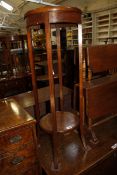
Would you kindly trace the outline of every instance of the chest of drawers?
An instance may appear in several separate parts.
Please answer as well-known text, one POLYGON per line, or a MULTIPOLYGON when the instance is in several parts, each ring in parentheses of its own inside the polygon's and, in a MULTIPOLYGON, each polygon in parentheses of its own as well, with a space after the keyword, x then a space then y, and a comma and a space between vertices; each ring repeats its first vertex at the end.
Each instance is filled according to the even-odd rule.
POLYGON ((28 113, 24 111, 24 109, 20 107, 16 101, 12 99, 8 99, 10 100, 4 100, 0 101, 0 175, 11 175, 9 174, 16 175, 37 175, 38 173, 37 149, 37 145, 35 127, 35 121, 28 113))

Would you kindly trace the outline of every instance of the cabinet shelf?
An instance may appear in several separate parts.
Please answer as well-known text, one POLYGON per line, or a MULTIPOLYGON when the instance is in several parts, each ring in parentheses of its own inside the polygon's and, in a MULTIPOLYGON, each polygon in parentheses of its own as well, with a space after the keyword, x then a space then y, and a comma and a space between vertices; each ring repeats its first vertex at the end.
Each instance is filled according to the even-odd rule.
POLYGON ((111 29, 110 32, 117 32, 117 28, 115 29, 111 29))
POLYGON ((86 39, 91 40, 92 40, 92 38, 84 38, 84 39, 88 40, 86 39))
POLYGON ((77 46, 78 44, 78 38, 77 40, 78 37, 78 29, 75 27, 71 27, 70 29, 68 28, 66 33, 67 41, 67 47, 70 48, 68 47, 74 48, 72 47, 76 46, 76 43, 74 45, 74 40, 76 42, 77 41, 77 46), (70 36, 69 37, 69 35, 70 35, 70 36))
POLYGON ((92 32, 84 32, 83 35, 88 34, 92 34, 92 32))
POLYGON ((83 26, 83 29, 87 29, 92 28, 92 26, 83 26))
POLYGON ((91 21, 84 22, 82 23, 83 25, 87 24, 91 24, 92 23, 92 19, 91 21))
POLYGON ((108 19, 97 19, 98 22, 108 22, 110 20, 108 19))
POLYGON ((114 23, 110 24, 110 26, 116 26, 117 24, 117 23, 114 23))
MULTIPOLYGON (((108 38, 116 37, 117 35, 117 8, 113 8, 115 9, 106 10, 101 12, 95 13, 95 22, 94 20, 95 24, 94 25, 96 30, 94 32, 94 36, 92 37, 95 37, 94 42, 94 44, 102 44, 101 40, 107 37, 107 38, 110 37, 108 38)), ((108 42, 109 43, 111 43, 110 39, 108 42)), ((117 42, 115 41, 115 39, 113 43, 117 42)), ((102 43, 105 44, 105 42, 102 43)))
POLYGON ((109 24, 99 24, 101 25, 96 25, 97 28, 105 27, 109 27, 109 24))
MULTIPOLYGON (((64 133, 74 129, 78 126, 79 122, 78 120, 78 116, 74 115, 73 113, 61 111, 57 111, 56 113, 57 123, 57 132, 60 133, 64 133)), ((41 118, 43 119, 40 120, 40 124, 41 128, 43 128, 46 132, 51 133, 53 132, 52 119, 52 114, 50 113, 48 114, 41 118)))
POLYGON ((96 32, 100 34, 104 33, 108 33, 108 30, 104 30, 106 31, 98 31, 96 32))
POLYGON ((86 16, 85 13, 83 19, 82 17, 83 31, 83 44, 86 45, 93 43, 92 42, 92 30, 93 26, 92 25, 93 23, 92 18, 92 14, 90 13, 86 13, 86 16))
POLYGON ((109 36, 104 36, 102 37, 97 37, 97 39, 105 39, 109 36))
POLYGON ((111 20, 115 19, 113 20, 117 19, 117 16, 111 18, 113 19, 111 20))
POLYGON ((77 28, 73 28, 72 31, 78 31, 78 29, 77 28))

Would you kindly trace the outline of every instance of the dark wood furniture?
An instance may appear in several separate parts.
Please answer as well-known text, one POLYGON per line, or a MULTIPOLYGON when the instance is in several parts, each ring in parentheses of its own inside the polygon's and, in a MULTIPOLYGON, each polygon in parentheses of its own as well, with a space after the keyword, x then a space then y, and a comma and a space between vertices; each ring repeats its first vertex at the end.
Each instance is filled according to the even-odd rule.
POLYGON ((30 90, 31 90, 32 86, 31 81, 31 77, 29 63, 28 56, 28 52, 25 46, 26 41, 27 39, 27 35, 14 35, 10 36, 10 35, 8 36, 0 37, 0 47, 1 45, 0 52, 0 98, 4 98, 13 95, 30 90))
POLYGON ((8 78, 4 78, 0 79, 0 98, 4 98, 14 95, 25 92, 31 90, 32 90, 31 74, 21 74, 17 76, 12 76, 8 78))
MULTIPOLYGON (((34 67, 34 58, 33 53, 31 28, 34 26, 44 25, 46 43, 47 61, 48 69, 48 73, 50 92, 50 109, 51 109, 50 113, 44 116, 40 121, 40 126, 46 131, 50 133, 51 131, 53 138, 53 162, 52 169, 56 171, 60 168, 59 164, 58 155, 58 133, 64 133, 73 130, 78 127, 78 116, 72 113, 64 111, 63 108, 64 101, 63 98, 63 86, 62 75, 63 71, 62 62, 61 41, 60 31, 62 27, 64 29, 68 26, 78 26, 79 37, 79 50, 80 64, 82 64, 82 38, 80 38, 82 36, 81 17, 81 10, 77 8, 65 7, 59 6, 61 7, 46 7, 40 8, 30 11, 25 14, 25 17, 27 25, 27 36, 28 40, 29 56, 31 68, 32 76, 32 80, 33 90, 35 102, 35 107, 37 120, 39 121, 39 102, 37 89, 36 82, 36 77, 34 67), (51 33, 51 29, 54 28, 56 32, 57 50, 57 55, 56 55, 58 63, 58 72, 60 88, 59 92, 60 96, 60 110, 56 112, 55 93, 55 89, 53 71, 53 56, 52 52, 51 33)), ((80 88, 82 85, 82 81, 80 81, 80 88)), ((80 89, 80 93, 82 93, 82 89, 81 87, 80 89)), ((80 68, 80 72, 82 75, 82 71, 80 68)), ((82 111, 80 111, 81 113, 81 119, 82 117, 82 111)))
POLYGON ((38 156, 37 149, 37 145, 36 132, 35 125, 36 121, 26 112, 25 112, 23 108, 19 106, 19 105, 15 100, 11 99, 7 100, 4 99, 0 101, 0 174, 3 175, 10 175, 8 174, 17 175, 21 175, 25 174, 30 175, 39 175, 38 172, 38 168, 39 164, 37 156, 38 156))
POLYGON ((22 73, 26 73, 30 71, 28 58, 28 54, 26 46, 27 36, 25 35, 11 35, 13 36, 8 36, 0 37, 1 48, 0 51, 0 70, 1 78, 8 77, 10 77, 14 75, 18 75, 22 73))
POLYGON ((93 138, 94 141, 98 141, 97 140, 93 131, 92 128, 97 125, 112 118, 117 115, 117 71, 116 73, 117 67, 117 51, 116 53, 117 48, 117 44, 108 44, 110 45, 90 46, 87 49, 88 69, 88 80, 84 83, 85 111, 86 117, 88 120, 88 125, 90 130, 91 130, 93 138))
MULTIPOLYGON (((20 106, 21 106, 28 112, 33 116, 35 117, 36 113, 35 115, 35 103, 33 93, 32 91, 27 91, 27 92, 15 95, 9 98, 12 98, 17 101, 20 106)), ((48 106, 49 104, 50 97, 49 92, 49 86, 48 86, 46 87, 45 87, 38 89, 38 93, 40 109, 40 116, 42 116, 46 114, 48 109, 51 106, 48 106)), ((71 108, 71 90, 69 88, 65 87, 63 87, 63 91, 64 101, 66 101, 66 102, 63 107, 65 111, 69 111, 73 110, 71 108)), ((56 107, 57 111, 59 108, 59 101, 60 97, 59 92, 59 86, 57 83, 55 86, 55 95, 56 101, 58 105, 56 107)))

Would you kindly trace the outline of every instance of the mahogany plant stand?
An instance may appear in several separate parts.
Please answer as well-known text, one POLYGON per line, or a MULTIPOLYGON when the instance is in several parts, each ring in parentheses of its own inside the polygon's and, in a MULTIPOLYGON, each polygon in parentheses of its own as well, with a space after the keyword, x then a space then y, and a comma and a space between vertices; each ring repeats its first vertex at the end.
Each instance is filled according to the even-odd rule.
POLYGON ((35 101, 37 122, 39 122, 41 127, 47 132, 52 134, 53 146, 53 162, 52 169, 56 171, 60 169, 58 157, 58 142, 59 140, 58 133, 65 133, 70 131, 73 130, 78 127, 79 123, 79 116, 74 114, 70 112, 65 112, 63 109, 64 100, 63 97, 63 88, 62 73, 63 75, 62 68, 61 47, 61 43, 60 32, 61 28, 71 27, 73 26, 78 27, 78 40, 79 64, 80 68, 79 71, 80 83, 79 81, 80 87, 79 89, 80 93, 80 131, 82 139, 83 140, 85 146, 85 142, 82 134, 83 132, 83 121, 84 123, 83 114, 83 98, 82 77, 82 35, 81 14, 81 10, 77 8, 59 6, 55 7, 45 6, 47 7, 38 8, 34 10, 30 11, 25 14, 25 16, 27 27, 27 34, 28 42, 29 56, 32 75, 32 80, 33 90, 35 101), (48 74, 50 93, 50 104, 51 112, 40 119, 39 118, 39 103, 37 87, 36 82, 36 78, 34 66, 34 59, 32 41, 32 27, 37 26, 41 26, 39 25, 44 25, 45 31, 46 44, 47 60, 48 70, 48 74), (51 39, 51 30, 53 27, 56 31, 57 50, 58 68, 59 81, 60 89, 60 111, 56 111, 55 96, 55 88, 53 72, 52 44, 51 39))

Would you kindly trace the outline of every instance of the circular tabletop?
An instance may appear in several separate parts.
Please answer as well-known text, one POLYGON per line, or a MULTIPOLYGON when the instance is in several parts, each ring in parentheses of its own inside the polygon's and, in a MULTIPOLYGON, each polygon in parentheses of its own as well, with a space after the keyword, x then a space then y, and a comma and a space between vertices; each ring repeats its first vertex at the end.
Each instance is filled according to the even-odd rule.
POLYGON ((49 24, 47 23, 54 24, 62 24, 60 23, 68 24, 66 23, 75 24, 81 24, 81 15, 82 11, 78 8, 74 7, 68 7, 58 6, 54 7, 49 6, 45 6, 43 7, 37 8, 33 10, 28 11, 25 15, 24 17, 26 20, 27 27, 41 24, 49 24))
POLYGON ((42 13, 53 12, 61 12, 59 11, 64 12, 73 12, 80 13, 81 15, 81 10, 79 8, 73 7, 58 6, 55 7, 51 6, 45 6, 43 7, 37 8, 33 10, 28 11, 25 15, 26 18, 29 14, 30 15, 42 13))

